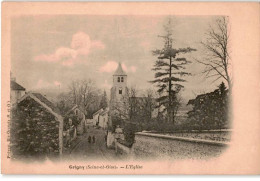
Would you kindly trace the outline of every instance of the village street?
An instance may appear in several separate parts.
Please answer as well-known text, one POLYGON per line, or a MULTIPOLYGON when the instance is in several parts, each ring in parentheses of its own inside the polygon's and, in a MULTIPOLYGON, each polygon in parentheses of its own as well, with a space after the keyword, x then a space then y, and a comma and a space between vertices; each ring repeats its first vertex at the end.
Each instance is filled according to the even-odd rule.
POLYGON ((73 160, 77 159, 82 160, 115 160, 116 158, 115 151, 112 149, 108 149, 106 146, 105 138, 106 132, 105 130, 91 127, 87 129, 86 133, 80 136, 78 136, 77 140, 75 140, 76 143, 71 147, 69 155, 67 158, 73 160), (92 139, 95 136, 95 143, 91 138, 91 143, 89 143, 89 136, 91 136, 92 139))

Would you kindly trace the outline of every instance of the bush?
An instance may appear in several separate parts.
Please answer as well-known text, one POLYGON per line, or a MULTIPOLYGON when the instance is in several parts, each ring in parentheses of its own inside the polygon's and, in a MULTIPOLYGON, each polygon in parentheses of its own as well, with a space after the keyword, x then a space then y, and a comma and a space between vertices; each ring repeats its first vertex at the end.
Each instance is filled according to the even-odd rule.
POLYGON ((130 145, 132 145, 134 142, 135 138, 135 134, 137 131, 137 126, 135 124, 127 123, 127 125, 126 123, 123 131, 125 139, 126 142, 130 145))
POLYGON ((190 124, 195 127, 198 127, 198 129, 221 129, 226 127, 229 126, 229 93, 225 86, 226 85, 222 82, 219 86, 220 87, 212 92, 211 92, 204 94, 198 95, 195 99, 189 100, 188 104, 192 105, 193 106, 193 110, 189 112, 188 111, 188 116, 189 124, 190 124))

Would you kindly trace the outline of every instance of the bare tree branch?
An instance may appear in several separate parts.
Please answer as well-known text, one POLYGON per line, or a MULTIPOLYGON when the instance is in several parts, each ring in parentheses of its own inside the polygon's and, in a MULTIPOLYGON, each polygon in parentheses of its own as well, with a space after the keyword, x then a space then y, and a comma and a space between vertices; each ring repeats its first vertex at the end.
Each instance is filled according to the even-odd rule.
POLYGON ((218 76, 217 77, 213 82, 217 81, 218 79, 223 78, 227 81, 229 88, 232 89, 232 81, 230 75, 229 68, 228 68, 230 64, 229 63, 230 56, 229 55, 228 45, 229 41, 228 22, 226 17, 224 17, 220 19, 217 19, 215 24, 213 25, 215 26, 210 25, 208 31, 206 34, 207 37, 205 42, 201 42, 207 53, 206 54, 208 57, 201 60, 196 61, 204 65, 205 65, 205 70, 201 73, 205 73, 206 78, 214 77, 218 76), (214 72, 217 74, 212 74, 212 72, 214 72))

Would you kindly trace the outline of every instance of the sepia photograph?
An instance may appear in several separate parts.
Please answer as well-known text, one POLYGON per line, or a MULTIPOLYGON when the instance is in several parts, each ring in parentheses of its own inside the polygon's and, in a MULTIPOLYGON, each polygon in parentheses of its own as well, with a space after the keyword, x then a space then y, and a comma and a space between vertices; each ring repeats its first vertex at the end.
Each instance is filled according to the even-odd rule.
POLYGON ((212 156, 217 156, 223 152, 229 143, 232 130, 230 98, 232 87, 232 71, 229 54, 229 30, 228 17, 220 16, 73 16, 43 16, 24 16, 12 19, 11 26, 12 53, 11 68, 11 158, 28 160, 61 158, 66 159, 122 159, 127 158, 146 159, 166 156, 174 159, 191 158, 207 159, 212 156))

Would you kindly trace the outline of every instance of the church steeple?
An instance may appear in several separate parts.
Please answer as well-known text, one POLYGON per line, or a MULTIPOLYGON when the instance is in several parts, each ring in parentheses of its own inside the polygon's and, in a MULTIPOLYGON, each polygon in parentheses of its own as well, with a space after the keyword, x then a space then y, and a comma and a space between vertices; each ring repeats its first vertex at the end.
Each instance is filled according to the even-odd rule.
POLYGON ((122 67, 121 62, 119 62, 117 69, 114 73, 113 76, 127 76, 122 67))
POLYGON ((117 114, 119 109, 121 109, 125 98, 127 98, 128 93, 127 84, 127 75, 123 69, 121 64, 120 61, 116 70, 113 75, 113 85, 111 89, 110 103, 109 107, 110 113, 110 122, 109 124, 111 127, 112 123, 112 119, 113 115, 117 114))
POLYGON ((113 98, 118 100, 118 98, 121 99, 119 98, 126 94, 127 84, 127 75, 123 69, 121 64, 120 61, 116 70, 113 75, 113 86, 111 90, 111 95, 113 98))

